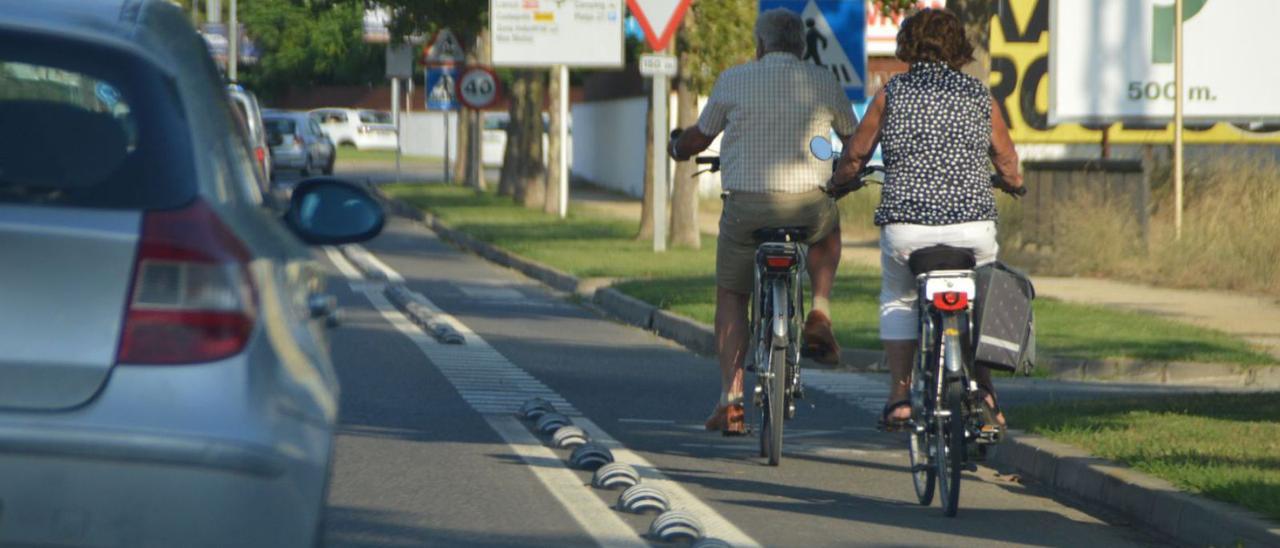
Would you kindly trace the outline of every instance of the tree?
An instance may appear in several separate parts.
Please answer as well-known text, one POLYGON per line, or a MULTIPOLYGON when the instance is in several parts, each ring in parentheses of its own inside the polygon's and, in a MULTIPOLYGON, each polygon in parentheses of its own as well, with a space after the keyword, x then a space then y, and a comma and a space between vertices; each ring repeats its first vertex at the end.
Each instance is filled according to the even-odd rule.
MULTIPOLYGON (((686 14, 676 39, 676 47, 679 52, 681 73, 676 81, 677 101, 677 126, 685 128, 696 124, 698 113, 697 97, 709 94, 718 75, 729 67, 751 60, 755 50, 754 27, 757 9, 754 2, 696 2, 686 14)), ((690 162, 677 163, 674 175, 674 189, 671 207, 670 233, 672 246, 699 248, 702 240, 697 219, 698 205, 698 180, 694 175, 696 166, 690 162)))
POLYGON ((548 164, 546 183, 547 189, 543 209, 545 213, 557 215, 561 214, 559 197, 561 192, 561 173, 559 157, 565 145, 559 137, 562 126, 568 122, 560 114, 561 107, 560 100, 561 90, 558 67, 553 67, 549 72, 550 88, 548 92, 550 100, 549 110, 550 124, 548 142, 548 164))
POLYGON ((240 19, 244 22, 247 32, 263 52, 257 64, 244 67, 240 79, 263 95, 270 96, 280 93, 290 86, 315 84, 364 83, 380 81, 383 77, 382 46, 364 43, 363 38, 363 5, 359 3, 312 3, 299 0, 257 0, 240 3, 240 19))

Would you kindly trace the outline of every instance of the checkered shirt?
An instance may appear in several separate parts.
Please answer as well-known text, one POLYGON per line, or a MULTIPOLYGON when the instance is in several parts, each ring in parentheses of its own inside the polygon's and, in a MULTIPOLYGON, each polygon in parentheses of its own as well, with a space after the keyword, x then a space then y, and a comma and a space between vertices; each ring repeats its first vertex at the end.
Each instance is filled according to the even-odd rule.
POLYGON ((722 162, 722 185, 725 190, 752 193, 800 193, 817 189, 828 180, 832 172, 831 163, 813 158, 807 145, 813 136, 829 136, 832 129, 840 136, 850 136, 857 123, 851 104, 833 75, 820 67, 804 62, 790 53, 772 52, 755 61, 731 68, 721 74, 697 124, 703 134, 711 136, 724 132, 720 146, 722 162))

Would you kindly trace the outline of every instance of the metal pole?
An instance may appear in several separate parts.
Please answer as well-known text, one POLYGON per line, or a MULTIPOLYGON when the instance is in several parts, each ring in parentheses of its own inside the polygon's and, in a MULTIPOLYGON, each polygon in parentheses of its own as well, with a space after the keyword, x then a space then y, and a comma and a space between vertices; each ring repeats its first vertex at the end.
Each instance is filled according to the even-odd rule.
POLYGON ((1175 239, 1180 240, 1182 235, 1183 213, 1183 103, 1184 72, 1183 67, 1183 0, 1175 0, 1175 61, 1174 135, 1174 174, 1175 196, 1175 239))
POLYGON ((210 23, 221 23, 221 0, 206 0, 206 21, 210 23))
POLYGON ((230 82, 237 82, 238 57, 239 52, 238 43, 239 39, 238 28, 237 0, 230 0, 230 8, 228 30, 228 77, 230 82))
POLYGON ((450 144, 449 117, 452 110, 440 110, 443 122, 444 146, 443 162, 444 168, 444 181, 446 184, 451 182, 450 171, 450 144))
POLYGON ((399 92, 400 86, 399 78, 392 78, 392 87, 391 91, 393 116, 397 139, 395 158, 396 176, 396 182, 399 182, 401 177, 401 151, 400 138, 401 134, 400 109, 400 99, 399 92))
POLYGON ((668 196, 668 162, 667 158, 669 85, 667 76, 660 74, 653 76, 652 121, 654 142, 652 164, 653 178, 654 252, 664 252, 667 246, 668 218, 667 208, 668 196))
POLYGON ((570 113, 569 74, 567 65, 560 65, 558 70, 559 84, 559 103, 560 113, 559 140, 560 144, 558 161, 559 165, 559 218, 565 218, 567 214, 569 187, 569 134, 568 130, 570 113))

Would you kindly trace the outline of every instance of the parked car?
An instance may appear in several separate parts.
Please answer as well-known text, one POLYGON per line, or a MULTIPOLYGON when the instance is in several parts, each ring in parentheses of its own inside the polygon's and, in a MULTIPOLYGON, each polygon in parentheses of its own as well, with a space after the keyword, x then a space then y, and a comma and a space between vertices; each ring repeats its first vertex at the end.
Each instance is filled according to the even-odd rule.
POLYGON ((248 140, 253 148, 253 152, 264 183, 263 190, 269 191, 271 179, 271 155, 258 101, 255 95, 238 84, 227 84, 228 95, 245 125, 248 140))
POLYGON ((0 317, 0 546, 313 546, 321 523, 338 405, 337 380, 327 350, 324 324, 332 299, 323 295, 323 270, 303 242, 334 245, 376 236, 384 221, 380 207, 361 187, 329 178, 301 182, 288 206, 273 207, 260 193, 251 148, 236 124, 227 92, 187 13, 166 0, 0 0, 0 277, 3 296, 0 317))
POLYGON ((321 127, 333 142, 340 146, 353 146, 360 150, 373 149, 396 149, 398 144, 397 132, 395 124, 390 113, 381 111, 334 108, 324 108, 310 111, 319 120, 321 127))
POLYGON ((298 170, 303 177, 309 176, 318 170, 325 175, 332 174, 337 151, 333 143, 320 128, 315 117, 303 112, 292 112, 268 110, 262 115, 272 155, 272 171, 278 171, 282 169, 298 170))

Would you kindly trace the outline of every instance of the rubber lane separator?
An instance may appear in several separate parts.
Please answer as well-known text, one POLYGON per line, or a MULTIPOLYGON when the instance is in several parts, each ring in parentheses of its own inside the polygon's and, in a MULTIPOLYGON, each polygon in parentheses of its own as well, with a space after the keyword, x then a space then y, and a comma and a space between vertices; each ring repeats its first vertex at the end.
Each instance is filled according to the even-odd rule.
MULTIPOLYGON (((592 439, 605 445, 613 452, 616 461, 632 465, 639 471, 646 483, 663 490, 676 506, 693 514, 704 524, 707 536, 724 540, 736 547, 754 547, 760 544, 677 482, 668 478, 656 467, 640 455, 626 448, 591 420, 581 416, 563 397, 538 383, 542 390, 518 389, 514 386, 495 383, 493 394, 518 394, 527 398, 540 397, 552 403, 559 412, 575 417, 573 422, 587 432, 592 439)), ((493 372, 537 381, 521 368, 505 358, 465 324, 446 314, 426 297, 418 295, 419 301, 445 317, 468 339, 465 346, 439 344, 425 334, 386 299, 380 291, 366 290, 365 294, 386 319, 417 343, 420 349, 453 385, 456 375, 468 372, 468 362, 481 359, 492 368, 493 372)), ((594 522, 591 527, 599 527, 605 523, 622 523, 605 502, 584 486, 569 468, 532 466, 532 462, 547 463, 542 457, 555 455, 539 443, 539 447, 546 453, 537 455, 536 462, 525 459, 536 473, 557 470, 572 476, 576 494, 559 493, 552 488, 565 478, 542 481, 587 531, 591 532, 584 520, 605 519, 592 517, 598 508, 609 512, 609 520, 594 522), (580 495, 587 495, 592 501, 590 515, 568 504, 582 504, 580 495)), ((537 439, 512 417, 520 408, 520 402, 485 399, 481 405, 473 404, 465 393, 455 385, 463 399, 484 416, 491 426, 513 446, 537 439), (530 438, 521 440, 514 432, 506 431, 513 425, 530 438)), ((351 245, 344 248, 348 256, 362 257, 361 266, 381 269, 380 277, 390 280, 404 280, 402 276, 359 245, 351 245)), ((605 540, 591 533, 603 545, 616 545, 618 540, 605 540)), ((639 542, 640 538, 628 525, 622 524, 639 542)), ((335 259, 346 259, 340 253, 335 259)))

